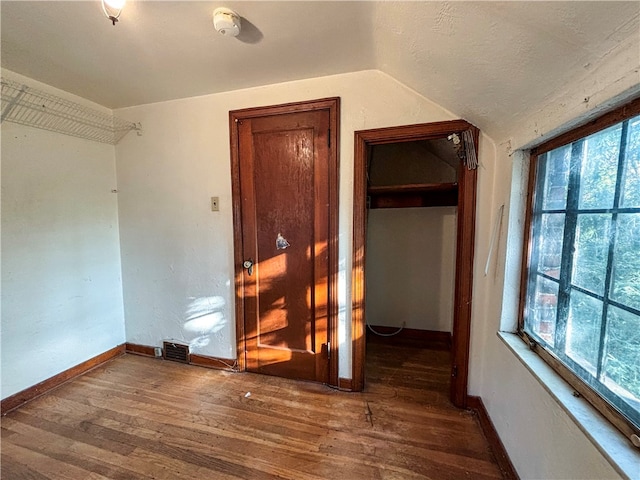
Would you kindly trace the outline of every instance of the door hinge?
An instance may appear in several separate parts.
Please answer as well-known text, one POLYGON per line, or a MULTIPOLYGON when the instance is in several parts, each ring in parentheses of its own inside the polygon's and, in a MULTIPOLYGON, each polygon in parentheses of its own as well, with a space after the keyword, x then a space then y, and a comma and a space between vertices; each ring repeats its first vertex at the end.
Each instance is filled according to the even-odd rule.
POLYGON ((328 132, 328 137, 327 135, 328 143, 328 147, 331 147, 331 129, 329 129, 328 132))
POLYGON ((454 378, 456 378, 458 374, 458 367, 457 365, 453 365, 452 367, 452 371, 451 376, 454 378))

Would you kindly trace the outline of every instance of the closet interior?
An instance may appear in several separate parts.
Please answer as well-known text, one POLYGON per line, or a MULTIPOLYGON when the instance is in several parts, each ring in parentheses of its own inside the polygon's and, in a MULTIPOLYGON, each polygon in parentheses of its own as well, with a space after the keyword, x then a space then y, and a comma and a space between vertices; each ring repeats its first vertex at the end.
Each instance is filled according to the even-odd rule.
POLYGON ((445 137, 436 139, 396 142, 370 146, 367 164, 366 307, 367 341, 444 349, 450 349, 453 317, 456 259, 458 177, 461 161, 451 140, 445 137))

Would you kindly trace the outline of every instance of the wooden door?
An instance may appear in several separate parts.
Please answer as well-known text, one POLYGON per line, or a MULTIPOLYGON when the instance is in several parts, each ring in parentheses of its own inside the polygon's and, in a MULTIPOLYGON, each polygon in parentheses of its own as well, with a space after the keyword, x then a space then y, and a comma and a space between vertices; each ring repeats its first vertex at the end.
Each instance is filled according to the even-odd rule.
POLYGON ((232 112, 231 128, 235 133, 237 180, 234 191, 234 206, 238 219, 236 231, 236 300, 243 306, 237 324, 242 337, 239 341, 239 357, 244 356, 245 370, 290 378, 330 383, 330 350, 332 318, 335 314, 333 285, 337 268, 331 265, 335 262, 337 203, 334 197, 337 189, 337 158, 332 140, 332 113, 329 108, 298 109, 282 113, 279 106, 275 111, 267 109, 232 112))

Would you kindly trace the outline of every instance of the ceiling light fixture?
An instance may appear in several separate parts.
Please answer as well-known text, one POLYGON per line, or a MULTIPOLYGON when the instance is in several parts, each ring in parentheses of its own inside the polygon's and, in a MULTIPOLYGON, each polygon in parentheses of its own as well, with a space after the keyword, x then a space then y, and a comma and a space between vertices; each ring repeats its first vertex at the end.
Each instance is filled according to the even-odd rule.
POLYGON ((111 20, 114 26, 118 20, 122 10, 125 4, 125 0, 101 0, 102 9, 106 17, 111 20))
POLYGON ((234 11, 224 7, 220 7, 213 11, 213 24, 216 31, 225 36, 236 36, 240 33, 241 25, 240 16, 234 11))

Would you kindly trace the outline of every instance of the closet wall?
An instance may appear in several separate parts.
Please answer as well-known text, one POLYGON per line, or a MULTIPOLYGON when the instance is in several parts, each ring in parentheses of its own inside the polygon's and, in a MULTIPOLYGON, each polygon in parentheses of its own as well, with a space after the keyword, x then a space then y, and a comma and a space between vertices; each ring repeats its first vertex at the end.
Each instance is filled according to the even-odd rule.
POLYGON ((367 320, 370 325, 400 326, 405 322, 405 328, 452 332, 455 267, 456 225, 456 206, 391 209, 373 209, 369 211, 367 238, 366 291, 366 304, 367 320))

